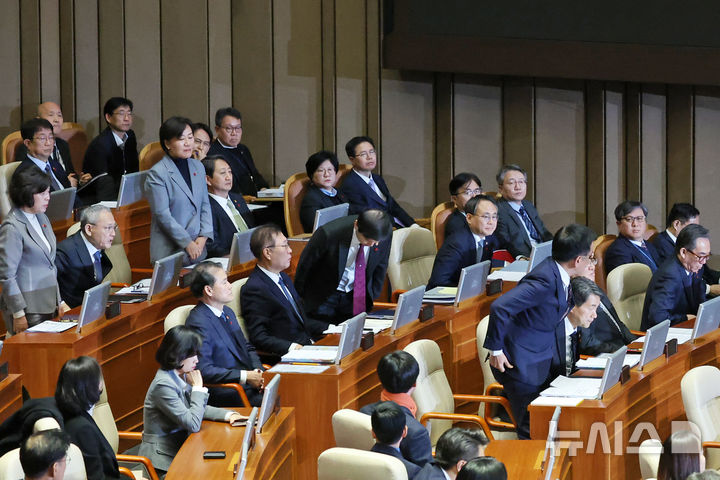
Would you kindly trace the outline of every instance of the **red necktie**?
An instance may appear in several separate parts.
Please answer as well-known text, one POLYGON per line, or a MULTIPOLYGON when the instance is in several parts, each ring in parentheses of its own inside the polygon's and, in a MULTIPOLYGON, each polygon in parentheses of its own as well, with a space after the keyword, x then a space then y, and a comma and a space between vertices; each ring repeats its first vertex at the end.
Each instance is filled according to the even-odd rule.
POLYGON ((366 264, 363 245, 359 245, 359 247, 355 262, 355 270, 353 294, 353 315, 358 315, 358 314, 366 311, 366 264))

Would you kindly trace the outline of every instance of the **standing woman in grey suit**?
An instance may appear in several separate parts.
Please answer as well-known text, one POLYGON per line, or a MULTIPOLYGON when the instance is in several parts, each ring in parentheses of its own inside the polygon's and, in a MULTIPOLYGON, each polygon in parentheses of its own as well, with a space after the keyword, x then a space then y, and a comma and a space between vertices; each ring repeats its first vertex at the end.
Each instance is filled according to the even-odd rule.
POLYGON ((157 470, 167 471, 174 457, 190 433, 199 432, 203 420, 224 421, 231 422, 247 418, 236 412, 207 405, 209 394, 203 383, 200 371, 195 369, 198 362, 198 354, 202 340, 198 333, 183 325, 179 325, 172 328, 166 333, 156 354, 156 360, 161 365, 148 390, 144 404, 144 429, 139 454, 149 458, 157 470))
POLYGON ((212 218, 203 164, 192 158, 194 143, 191 120, 181 117, 171 117, 162 124, 159 131, 159 140, 166 155, 148 171, 145 183, 145 192, 149 202, 152 215, 150 245, 150 258, 152 262, 180 251, 185 251, 184 266, 201 261, 207 256, 205 244, 207 240, 213 237, 212 218))
POLYGON ((50 178, 36 168, 29 168, 15 174, 9 188, 10 199, 14 205, 0 227, 0 245, 3 251, 0 257, 0 283, 2 290, 0 305, 9 335, 19 333, 46 320, 61 316, 69 309, 60 297, 54 262, 56 253, 56 240, 50 221, 45 214, 50 198, 50 178))

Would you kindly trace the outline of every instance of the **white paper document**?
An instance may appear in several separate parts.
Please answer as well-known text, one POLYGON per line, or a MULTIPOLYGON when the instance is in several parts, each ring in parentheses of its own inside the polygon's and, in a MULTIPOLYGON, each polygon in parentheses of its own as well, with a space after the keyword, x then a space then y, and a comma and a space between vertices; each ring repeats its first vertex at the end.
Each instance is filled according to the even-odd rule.
POLYGON ((269 372, 278 373, 294 373, 317 374, 322 373, 330 367, 329 365, 302 365, 286 364, 278 363, 269 370, 269 372))
MULTIPOLYGON (((605 369, 607 360, 606 354, 603 355, 586 359, 580 359, 576 364, 577 367, 581 369, 605 369)), ((638 364, 640 360, 640 354, 626 354, 623 365, 631 368, 638 364)))
POLYGON ((531 402, 531 405, 538 406, 558 406, 565 407, 576 406, 580 404, 585 398, 561 397, 552 397, 540 396, 531 402))
POLYGON ((151 280, 149 277, 148 279, 144 279, 128 287, 124 287, 114 293, 119 295, 128 294, 148 294, 150 286, 151 280))
POLYGON ((282 198, 284 195, 284 185, 280 185, 279 187, 275 188, 268 188, 257 192, 256 198, 282 198))
POLYGON ((251 211, 267 208, 269 207, 266 205, 251 204, 247 204, 248 209, 251 211))
MULTIPOLYGON (((205 261, 210 261, 214 262, 219 263, 221 264, 223 269, 226 270, 229 262, 229 258, 227 257, 213 257, 205 259, 205 261)), ((182 267, 185 269, 192 269, 198 264, 197 263, 182 267)))
POLYGON ((319 363, 332 363, 337 356, 338 346, 316 346, 312 345, 291 351, 281 357, 281 362, 289 363, 296 362, 319 363))
POLYGON ((57 333, 65 331, 74 327, 77 325, 77 322, 64 322, 49 320, 47 320, 33 327, 27 329, 28 332, 39 333, 57 333))
POLYGON ((598 378, 584 378, 559 376, 552 381, 549 387, 540 393, 541 396, 554 397, 565 397, 593 399, 598 397, 602 379, 598 378))
MULTIPOLYGON (((366 318, 364 325, 364 330, 372 330, 373 334, 377 334, 382 331, 391 327, 393 322, 393 320, 366 318)), ((343 323, 336 325, 329 325, 327 329, 322 333, 327 334, 341 334, 343 327, 343 323)))
POLYGON ((518 282, 526 275, 525 271, 520 272, 516 271, 506 271, 501 269, 495 271, 488 275, 488 281, 490 281, 498 279, 502 279, 503 281, 518 282))
MULTIPOLYGON (((679 345, 680 344, 685 343, 689 341, 692 335, 692 329, 686 328, 675 328, 671 327, 668 332, 667 338, 666 342, 674 338, 677 339, 679 345)), ((633 342, 644 343, 646 337, 642 336, 638 338, 633 342)))

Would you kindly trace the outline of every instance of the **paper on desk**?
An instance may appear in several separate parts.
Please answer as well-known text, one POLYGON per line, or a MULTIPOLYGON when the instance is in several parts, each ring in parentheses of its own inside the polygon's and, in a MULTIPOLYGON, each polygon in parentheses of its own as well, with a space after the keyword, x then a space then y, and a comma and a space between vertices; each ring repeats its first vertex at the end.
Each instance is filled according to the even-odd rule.
POLYGON ((501 269, 495 271, 488 275, 488 279, 489 281, 498 279, 502 279, 503 281, 518 282, 526 275, 526 271, 506 271, 501 269))
POLYGON ((263 190, 258 191, 256 197, 259 198, 282 198, 284 195, 284 184, 276 188, 267 188, 263 190))
POLYGON ((540 406, 559 406, 563 407, 576 406, 580 404, 585 398, 561 397, 554 397, 540 396, 531 402, 531 405, 540 406))
MULTIPOLYGON (((391 327, 393 322, 393 320, 378 319, 366 318, 363 329, 368 330, 372 330, 373 334, 377 334, 382 331, 391 327)), ((338 325, 329 325, 327 329, 322 333, 327 334, 341 334, 343 327, 344 322, 338 325)))
POLYGON ((322 373, 330 367, 329 365, 300 365, 286 364, 278 363, 269 370, 269 372, 278 373, 296 373, 317 374, 322 373))
MULTIPOLYGON (((605 369, 606 367, 607 357, 605 353, 603 355, 586 359, 581 359, 577 361, 576 366, 582 369, 605 369)), ((641 354, 627 354, 624 359, 623 365, 631 368, 638 364, 640 359, 641 354)))
POLYGON ((77 322, 62 322, 50 320, 46 320, 39 324, 27 329, 28 332, 39 333, 57 333, 65 331, 74 327, 77 325, 77 322))
POLYGON ((457 287, 436 287, 424 293, 423 302, 428 303, 453 303, 455 299, 457 292, 457 287))
MULTIPOLYGON (((676 338, 679 344, 685 343, 691 339, 692 333, 692 329, 684 328, 673 328, 671 327, 668 332, 667 339, 666 341, 676 338)), ((640 343, 644 343, 646 337, 642 336, 633 341, 640 343)))
POLYGON ((98 204, 112 209, 117 208, 117 201, 100 201, 102 202, 98 202, 98 204))
POLYGON ((257 210, 260 209, 268 208, 268 206, 266 205, 251 204, 247 204, 248 209, 251 211, 257 210))
MULTIPOLYGON (((229 258, 227 257, 213 257, 205 259, 205 261, 210 261, 214 262, 219 263, 221 264, 223 269, 226 270, 229 262, 229 258)), ((196 263, 184 267, 182 268, 188 269, 192 269, 198 264, 196 263)))
POLYGON ((598 378, 584 378, 559 376, 552 381, 549 387, 540 393, 541 396, 558 397, 568 397, 592 399, 597 398, 602 380, 598 378))
POLYGON ((325 346, 325 348, 310 348, 306 347, 290 351, 281 357, 281 361, 287 363, 294 362, 321 363, 319 362, 329 363, 334 361, 337 356, 338 346, 325 346))

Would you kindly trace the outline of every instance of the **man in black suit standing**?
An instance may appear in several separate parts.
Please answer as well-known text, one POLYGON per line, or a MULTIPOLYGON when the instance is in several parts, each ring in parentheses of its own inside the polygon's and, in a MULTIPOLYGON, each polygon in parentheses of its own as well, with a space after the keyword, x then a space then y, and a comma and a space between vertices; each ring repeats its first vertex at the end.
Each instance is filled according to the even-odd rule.
POLYGON ((116 233, 117 225, 110 209, 104 206, 97 204, 86 208, 82 212, 80 223, 80 230, 59 243, 55 259, 61 296, 71 309, 82 304, 84 293, 87 289, 100 284, 112 268, 112 263, 105 253, 106 249, 112 245, 116 233))
POLYGON ((390 217, 386 212, 379 210, 367 210, 356 216, 348 216, 334 220, 319 228, 310 239, 302 254, 296 271, 295 286, 303 299, 309 315, 314 318, 336 324, 358 314, 372 309, 373 301, 380 293, 387 268, 390 249, 392 229, 390 217))
POLYGON ((108 126, 96 137, 90 143, 84 157, 83 170, 95 177, 105 174, 102 178, 97 178, 92 186, 94 195, 97 201, 113 201, 117 199, 121 178, 124 174, 138 172, 139 164, 136 135, 132 129, 133 119, 133 103, 128 99, 120 97, 112 97, 104 105, 104 116, 108 126))
POLYGON ((304 345, 309 345, 321 337, 328 324, 312 319, 305 314, 300 297, 296 291, 289 276, 282 271, 290 266, 292 251, 286 238, 276 225, 264 225, 255 230, 251 236, 250 247, 257 260, 257 265, 242 288, 240 299, 241 307, 251 341, 255 347, 262 351, 279 356, 304 345))
POLYGON ((547 230, 534 205, 530 201, 525 199, 527 192, 527 172, 517 165, 504 165, 496 176, 499 192, 502 196, 498 203, 498 218, 497 235, 502 247, 507 248, 513 257, 529 257, 533 246, 552 239, 552 234, 547 230))

